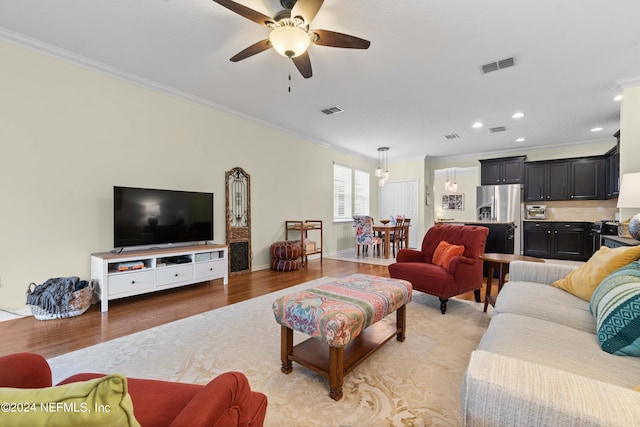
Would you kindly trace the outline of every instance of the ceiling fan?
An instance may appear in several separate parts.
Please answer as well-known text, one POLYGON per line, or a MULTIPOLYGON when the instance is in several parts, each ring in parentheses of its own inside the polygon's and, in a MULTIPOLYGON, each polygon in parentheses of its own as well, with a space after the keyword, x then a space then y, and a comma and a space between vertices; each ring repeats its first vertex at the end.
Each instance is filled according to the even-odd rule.
POLYGON ((213 0, 213 1, 246 18, 271 29, 269 37, 250 46, 229 59, 234 63, 269 49, 273 47, 280 54, 291 59, 304 78, 312 78, 312 68, 307 49, 310 43, 323 46, 358 49, 367 49, 370 45, 369 41, 345 34, 326 30, 310 30, 309 25, 316 15, 325 0, 279 0, 284 9, 277 13, 273 18, 231 0, 213 0))

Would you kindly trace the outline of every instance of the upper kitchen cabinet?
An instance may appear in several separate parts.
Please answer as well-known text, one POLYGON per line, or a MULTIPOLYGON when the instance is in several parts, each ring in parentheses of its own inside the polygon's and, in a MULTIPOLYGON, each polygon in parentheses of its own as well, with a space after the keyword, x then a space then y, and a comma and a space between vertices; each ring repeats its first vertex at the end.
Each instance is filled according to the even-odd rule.
POLYGON ((522 184, 524 181, 524 167, 526 156, 518 156, 512 157, 480 160, 481 166, 481 185, 516 184, 522 184))
POLYGON ((569 162, 565 160, 559 161, 552 161, 530 162, 525 164, 525 201, 542 201, 565 200, 569 199, 569 162))
POLYGON ((570 167, 570 175, 569 200, 591 200, 604 199, 606 182, 605 175, 605 161, 603 156, 589 157, 577 159, 571 159, 569 163, 570 167))
POLYGON ((620 136, 620 131, 617 131, 614 135, 617 139, 617 144, 605 154, 606 191, 606 198, 610 199, 619 197, 620 183, 620 152, 619 148, 620 136))

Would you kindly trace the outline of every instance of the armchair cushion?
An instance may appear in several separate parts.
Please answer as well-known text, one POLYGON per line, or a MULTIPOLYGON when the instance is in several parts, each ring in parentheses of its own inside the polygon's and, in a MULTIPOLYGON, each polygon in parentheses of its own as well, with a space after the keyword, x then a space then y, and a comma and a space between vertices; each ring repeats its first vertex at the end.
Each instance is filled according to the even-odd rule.
POLYGON ((27 426, 32 427, 56 425, 73 426, 140 426, 134 415, 132 401, 127 389, 127 380, 123 375, 115 374, 100 378, 53 387, 39 388, 0 388, 0 401, 18 405, 15 412, 11 412, 3 415, 12 426, 27 426))
POLYGON ((454 257, 461 256, 464 252, 464 246, 460 245, 453 245, 445 241, 441 241, 438 245, 433 255, 433 263, 442 267, 449 270, 449 266, 454 257))

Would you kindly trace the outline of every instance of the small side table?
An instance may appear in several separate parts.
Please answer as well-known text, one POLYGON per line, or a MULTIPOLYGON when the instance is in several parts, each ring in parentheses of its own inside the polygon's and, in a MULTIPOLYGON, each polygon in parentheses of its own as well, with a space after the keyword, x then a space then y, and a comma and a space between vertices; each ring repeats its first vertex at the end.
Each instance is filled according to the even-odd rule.
POLYGON ((506 273, 508 275, 510 262, 515 261, 544 262, 544 260, 534 257, 500 253, 485 253, 480 256, 488 265, 487 281, 484 308, 484 312, 486 312, 490 302, 492 306, 494 306, 496 297, 495 298, 491 296, 491 285, 495 269, 499 270, 498 294, 504 285, 506 273))

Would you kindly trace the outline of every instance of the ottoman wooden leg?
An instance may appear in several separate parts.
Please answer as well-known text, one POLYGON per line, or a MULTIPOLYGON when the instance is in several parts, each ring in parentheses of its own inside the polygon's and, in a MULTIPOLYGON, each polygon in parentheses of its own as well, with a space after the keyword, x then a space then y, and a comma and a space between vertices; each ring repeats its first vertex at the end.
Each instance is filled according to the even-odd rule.
POLYGON ((343 347, 330 347, 329 375, 330 391, 329 395, 333 400, 337 401, 341 399, 343 395, 342 391, 344 375, 343 355, 344 357, 343 347))
POLYGON ((292 370, 292 362, 289 356, 293 353, 293 330, 285 326, 281 326, 281 360, 282 364, 281 367, 281 371, 286 374, 290 373, 292 370))
POLYGON ((396 323, 398 331, 397 336, 397 340, 401 342, 405 342, 406 322, 406 305, 403 306, 396 310, 396 323))

